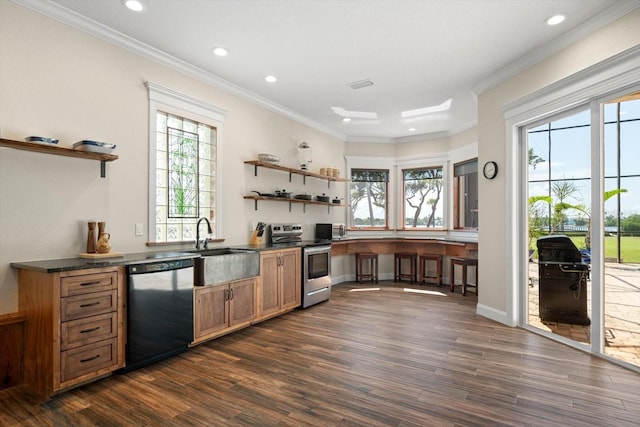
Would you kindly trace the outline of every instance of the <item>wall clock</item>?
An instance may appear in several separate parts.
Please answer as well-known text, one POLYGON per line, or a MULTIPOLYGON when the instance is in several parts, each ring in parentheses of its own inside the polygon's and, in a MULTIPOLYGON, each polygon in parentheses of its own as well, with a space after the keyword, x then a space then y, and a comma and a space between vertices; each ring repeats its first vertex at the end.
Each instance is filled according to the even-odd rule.
POLYGON ((493 161, 489 161, 484 164, 483 171, 484 177, 488 179, 493 179, 497 176, 498 172, 498 167, 497 163, 493 161))

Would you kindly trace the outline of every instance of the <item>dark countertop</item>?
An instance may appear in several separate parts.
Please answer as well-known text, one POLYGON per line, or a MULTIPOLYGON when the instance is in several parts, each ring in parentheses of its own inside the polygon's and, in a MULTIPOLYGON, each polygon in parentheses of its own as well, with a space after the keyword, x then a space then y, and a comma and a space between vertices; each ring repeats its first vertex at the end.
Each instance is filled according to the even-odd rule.
MULTIPOLYGON (((183 249, 181 250, 172 250, 126 254, 124 256, 109 258, 80 258, 82 257, 15 262, 9 263, 13 268, 38 271, 49 273, 96 268, 142 264, 161 260, 166 261, 183 259, 198 258, 204 250, 198 251, 194 249, 183 249)), ((460 239, 425 238, 397 237, 348 237, 337 240, 329 241, 317 241, 313 240, 287 243, 254 245, 243 245, 220 247, 212 247, 208 250, 225 249, 254 250, 259 252, 263 251, 293 248, 300 248, 358 241, 385 240, 405 240, 409 241, 416 240, 423 240, 440 241, 444 243, 478 243, 460 239)))
MULTIPOLYGON (((13 267, 19 269, 33 270, 47 273, 119 266, 124 266, 142 264, 160 261, 165 261, 196 258, 201 257, 201 254, 204 250, 199 251, 188 249, 182 250, 172 250, 126 254, 120 257, 104 258, 84 258, 80 257, 42 260, 14 262, 9 264, 13 267)), ((315 245, 315 242, 299 242, 295 243, 287 243, 275 245, 245 245, 221 247, 212 247, 208 250, 225 249, 254 250, 259 252, 261 251, 300 247, 315 245)))

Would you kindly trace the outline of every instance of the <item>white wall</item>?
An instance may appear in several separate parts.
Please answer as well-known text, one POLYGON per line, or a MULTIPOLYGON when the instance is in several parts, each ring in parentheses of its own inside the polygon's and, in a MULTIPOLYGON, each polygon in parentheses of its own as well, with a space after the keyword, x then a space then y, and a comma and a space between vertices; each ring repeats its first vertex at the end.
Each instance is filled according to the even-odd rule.
MULTIPOLYGON (((478 99, 478 112, 479 166, 492 159, 502 166, 511 161, 505 154, 510 151, 506 144, 506 123, 504 115, 505 106, 525 96, 634 46, 640 45, 640 9, 628 15, 574 44, 494 88, 480 95, 478 99)), ((509 202, 513 194, 508 193, 511 187, 504 173, 500 173, 496 179, 489 181, 485 179, 480 180, 479 222, 481 226, 479 233, 479 282, 482 290, 479 295, 479 313, 510 324, 508 313, 513 310, 511 296, 516 285, 509 276, 509 263, 513 261, 509 245, 514 239, 512 229, 507 226, 516 218, 509 202)))
MULTIPOLYGON (((258 178, 253 177, 253 167, 242 164, 263 150, 282 155, 284 165, 296 167, 295 147, 303 139, 313 147, 314 169, 327 165, 340 167, 344 176, 344 142, 189 77, 183 75, 10 2, 2 0, 0 7, 0 138, 22 140, 30 134, 60 138, 60 145, 68 146, 84 138, 117 144, 118 160, 107 164, 107 178, 99 177, 99 162, 0 148, 0 313, 17 311, 17 272, 8 265, 15 261, 74 257, 86 248, 86 221, 105 220, 112 237, 112 250, 131 253, 151 250, 146 245, 148 158, 148 103, 144 81, 150 81, 227 109, 221 151, 223 160, 223 194, 219 204, 224 225, 224 245, 247 244, 250 236, 249 225, 258 221, 299 222, 308 225, 318 222, 344 222, 345 208, 307 207, 304 214, 301 205, 294 205, 290 213, 287 203, 260 203, 258 212, 253 210, 253 202, 242 199, 250 190, 271 191, 278 189, 344 197, 347 185, 333 183, 328 190, 326 181, 308 179, 305 187, 301 177, 294 176, 293 183, 288 183, 288 175, 260 169, 258 178), (134 223, 145 223, 145 237, 134 236, 134 223)), ((305 237, 313 238, 313 227, 305 226, 305 237)))

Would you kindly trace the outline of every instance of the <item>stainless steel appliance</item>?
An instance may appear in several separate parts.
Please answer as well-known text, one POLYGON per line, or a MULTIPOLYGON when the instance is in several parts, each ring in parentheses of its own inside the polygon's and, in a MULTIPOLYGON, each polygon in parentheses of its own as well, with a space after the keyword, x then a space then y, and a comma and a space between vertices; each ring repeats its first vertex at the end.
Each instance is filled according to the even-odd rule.
POLYGON ((315 226, 315 236, 316 240, 339 240, 345 236, 345 224, 317 223, 315 226))
POLYGON ((147 365, 185 351, 193 340, 193 296, 194 276, 193 259, 166 260, 158 259, 146 263, 127 266, 127 336, 125 372, 147 365))
POLYGON ((306 308, 310 306, 329 299, 331 292, 331 244, 320 244, 303 247, 302 286, 302 308, 306 308))
POLYGON ((302 241, 302 224, 271 224, 268 229, 269 233, 269 240, 272 245, 298 243, 302 241))

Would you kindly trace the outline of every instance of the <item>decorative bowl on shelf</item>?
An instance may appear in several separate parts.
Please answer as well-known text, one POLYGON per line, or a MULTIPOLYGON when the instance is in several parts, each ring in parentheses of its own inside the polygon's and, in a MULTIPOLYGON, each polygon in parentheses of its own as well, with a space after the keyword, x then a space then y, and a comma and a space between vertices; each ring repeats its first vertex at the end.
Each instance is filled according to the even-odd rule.
POLYGON ((30 136, 25 138, 25 141, 34 143, 47 144, 56 144, 60 141, 58 139, 54 139, 45 137, 35 136, 30 136))
POLYGON ((280 156, 274 154, 268 153, 259 153, 258 156, 258 160, 262 162, 269 163, 276 163, 280 162, 281 158, 280 156))
POLYGON ((88 140, 83 140, 72 145, 75 150, 91 152, 106 154, 110 154, 116 146, 115 144, 109 144, 107 143, 88 140))

